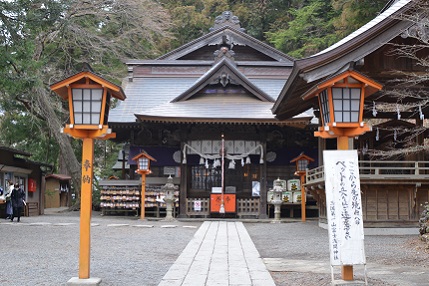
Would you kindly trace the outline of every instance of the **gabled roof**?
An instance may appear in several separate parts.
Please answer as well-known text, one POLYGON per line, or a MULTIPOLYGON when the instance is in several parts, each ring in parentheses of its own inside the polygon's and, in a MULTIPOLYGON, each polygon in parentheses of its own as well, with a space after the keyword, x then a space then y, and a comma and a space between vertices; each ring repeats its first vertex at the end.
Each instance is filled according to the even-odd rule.
POLYGON ((201 77, 189 88, 181 94, 176 98, 171 101, 176 102, 183 101, 187 100, 207 86, 214 83, 219 83, 225 86, 232 83, 243 86, 242 87, 246 90, 260 100, 266 102, 274 102, 274 99, 267 94, 247 79, 245 75, 239 71, 232 61, 225 57, 217 63, 208 71, 201 77))
POLYGON ((47 180, 52 178, 53 179, 61 180, 62 181, 71 180, 71 176, 63 174, 48 174, 50 175, 46 175, 45 179, 46 177, 47 180))
POLYGON ((86 70, 81 72, 80 72, 58 82, 51 85, 51 90, 55 92, 59 95, 64 99, 68 99, 68 85, 76 83, 85 83, 85 79, 89 79, 89 80, 105 87, 111 92, 112 96, 123 101, 126 97, 121 87, 102 78, 91 71, 86 70))
POLYGON ((0 150, 3 150, 14 154, 15 156, 15 154, 24 156, 29 157, 33 155, 27 152, 16 149, 10 147, 2 146, 0 144, 0 150))
POLYGON ((260 41, 239 30, 227 25, 215 30, 178 48, 156 59, 159 60, 177 60, 191 53, 208 45, 214 46, 223 44, 226 38, 233 46, 240 46, 244 45, 252 48, 257 51, 262 53, 276 61, 283 62, 288 62, 292 63, 294 59, 291 57, 260 41))
POLYGON ((320 82, 301 96, 304 100, 308 100, 317 96, 318 93, 327 88, 334 85, 338 82, 343 82, 343 80, 349 77, 360 83, 364 85, 365 97, 367 97, 382 89, 382 85, 360 73, 352 69, 347 70, 342 72, 334 75, 320 82))
POLYGON ((305 127, 314 116, 308 114, 283 122, 276 119, 271 110, 273 104, 285 83, 293 64, 292 58, 244 33, 238 24, 238 19, 227 11, 218 17, 211 32, 154 60, 127 60, 129 75, 125 89, 128 99, 110 111, 109 123, 130 123, 142 121, 147 122, 245 124, 288 124, 305 127))
POLYGON ((347 37, 321 52, 313 56, 295 61, 292 72, 281 92, 272 109, 273 113, 281 120, 290 118, 311 108, 315 103, 311 101, 303 101, 301 95, 326 78, 349 66, 350 62, 357 63, 366 56, 378 49, 399 35, 404 30, 413 24, 409 22, 396 19, 392 16, 400 13, 408 9, 411 4, 412 0, 399 0, 374 19, 347 37))

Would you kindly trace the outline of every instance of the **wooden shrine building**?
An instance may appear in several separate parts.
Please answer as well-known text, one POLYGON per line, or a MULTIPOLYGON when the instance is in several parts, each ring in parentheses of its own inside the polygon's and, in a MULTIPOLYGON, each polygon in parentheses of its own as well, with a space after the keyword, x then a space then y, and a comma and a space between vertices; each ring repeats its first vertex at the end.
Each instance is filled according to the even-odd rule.
MULTIPOLYGON (((373 129, 348 140, 349 149, 358 149, 362 197, 363 218, 366 226, 397 226, 416 225, 424 203, 429 201, 429 162, 425 151, 402 154, 398 150, 410 144, 418 148, 427 145, 426 119, 429 115, 429 108, 415 99, 402 104, 395 95, 412 91, 427 95, 428 83, 397 85, 397 79, 408 73, 424 75, 427 71, 413 59, 397 56, 394 49, 402 45, 412 46, 419 43, 415 35, 427 35, 428 31, 426 21, 411 22, 405 15, 415 13, 415 0, 391 0, 375 19, 340 41, 311 57, 296 60, 249 36, 241 26, 238 18, 228 11, 215 19, 215 24, 207 34, 176 49, 154 60, 127 60, 128 74, 123 85, 128 98, 110 111, 110 126, 117 135, 117 140, 126 143, 128 158, 132 158, 143 150, 156 159, 151 166, 152 173, 147 178, 146 209, 158 206, 162 200, 161 187, 171 174, 179 188, 176 214, 182 217, 198 216, 219 216, 219 196, 225 200, 225 213, 233 216, 266 218, 272 216, 272 209, 266 196, 275 179, 287 180, 294 179, 295 167, 290 161, 303 153, 314 160, 307 171, 305 189, 317 203, 316 210, 322 224, 326 222, 325 189, 322 150, 337 149, 336 140, 314 137, 314 131, 323 129, 318 100, 318 96, 306 97, 309 93, 316 94, 319 87, 344 74, 364 78, 382 88, 370 92, 363 104, 363 121, 373 129), (376 150, 389 150, 396 155, 389 159, 377 155, 376 150), (424 130, 413 137, 414 130, 424 130)), ((135 175, 136 163, 128 159, 127 181, 106 183, 106 192, 138 190, 139 178, 135 175)), ((294 216, 295 203, 284 203, 292 212, 282 212, 282 216, 294 216)), ((422 58, 429 54, 426 47, 418 52, 422 58)), ((122 202, 105 202, 111 207, 119 206, 122 202)))
MULTIPOLYGON (((428 155, 421 146, 426 145, 427 130, 428 106, 418 99, 419 95, 427 97, 429 86, 428 81, 422 81, 416 84, 411 82, 400 85, 397 80, 411 74, 427 75, 427 66, 422 66, 414 59, 407 57, 399 57, 395 49, 406 46, 415 47, 419 46, 418 34, 426 43, 426 47, 419 50, 418 57, 427 58, 429 51, 427 47, 428 28, 427 19, 411 21, 409 15, 418 16, 416 1, 406 0, 393 1, 373 20, 339 42, 311 57, 295 61, 290 77, 273 106, 273 111, 280 120, 287 120, 313 107, 320 120, 319 106, 316 96, 313 100, 303 101, 303 95, 327 80, 346 71, 353 71, 383 85, 383 89, 365 98, 364 107, 364 121, 372 126, 372 130, 358 137, 349 139, 349 149, 358 149, 364 226, 396 226, 417 225, 424 204, 429 201, 429 166, 428 155), (389 158, 378 156, 374 149, 389 150, 393 156, 389 158), (421 151, 400 153, 401 148, 412 146, 421 151), (414 98, 397 97, 409 93, 414 93, 414 98)), ((326 213, 325 190, 322 150, 336 149, 335 139, 323 139, 319 138, 319 167, 307 171, 306 190, 311 192, 318 202, 321 223, 326 222, 326 213)))
MULTIPOLYGON (((248 216, 264 218, 270 215, 270 207, 267 203, 266 190, 271 188, 275 179, 294 179, 295 165, 289 162, 303 152, 317 160, 317 140, 313 136, 311 126, 312 112, 303 112, 284 120, 277 119, 271 109, 292 71, 294 59, 246 34, 237 17, 228 11, 215 18, 215 24, 207 34, 176 49, 154 60, 127 60, 128 75, 123 86, 128 98, 110 111, 109 124, 117 136, 116 140, 127 143, 128 158, 134 158, 142 149, 157 160, 151 164, 152 174, 147 176, 146 196, 146 211, 157 205, 162 194, 158 191, 169 175, 175 177, 175 184, 179 185, 178 204, 178 215, 182 217, 193 216, 219 216, 219 209, 215 206, 220 196, 224 196, 227 215, 244 217, 248 216)), ((136 163, 128 159, 129 171, 126 182, 112 181, 103 183, 107 192, 116 190, 114 184, 121 185, 121 189, 138 189, 139 178, 135 175, 136 163)), ((104 202, 101 206, 115 207, 121 204, 104 202)))

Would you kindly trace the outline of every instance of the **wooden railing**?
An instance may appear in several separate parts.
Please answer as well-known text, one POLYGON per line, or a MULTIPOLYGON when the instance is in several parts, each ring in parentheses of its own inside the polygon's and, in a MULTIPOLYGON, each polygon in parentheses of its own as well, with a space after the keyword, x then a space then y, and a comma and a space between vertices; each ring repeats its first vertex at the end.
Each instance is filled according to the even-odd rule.
POLYGON ((259 198, 252 198, 250 199, 237 199, 237 215, 241 218, 249 217, 253 217, 255 218, 259 217, 260 207, 260 202, 259 198))
MULTIPOLYGON (((375 180, 391 179, 429 180, 429 161, 359 161, 359 171, 361 179, 369 180, 373 179, 375 180)), ((322 182, 324 181, 324 166, 320 166, 306 171, 306 184, 312 184, 322 182)))

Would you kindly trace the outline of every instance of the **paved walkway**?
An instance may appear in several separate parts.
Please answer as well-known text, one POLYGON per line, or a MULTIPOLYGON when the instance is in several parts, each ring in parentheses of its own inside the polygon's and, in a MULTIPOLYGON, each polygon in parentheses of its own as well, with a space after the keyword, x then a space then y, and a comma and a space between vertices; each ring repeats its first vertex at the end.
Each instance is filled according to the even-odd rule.
POLYGON ((205 221, 198 230, 193 238, 163 278, 159 286, 193 286, 197 285, 216 286, 224 285, 229 286, 247 285, 250 286, 275 286, 274 282, 242 222, 214 221, 205 221))

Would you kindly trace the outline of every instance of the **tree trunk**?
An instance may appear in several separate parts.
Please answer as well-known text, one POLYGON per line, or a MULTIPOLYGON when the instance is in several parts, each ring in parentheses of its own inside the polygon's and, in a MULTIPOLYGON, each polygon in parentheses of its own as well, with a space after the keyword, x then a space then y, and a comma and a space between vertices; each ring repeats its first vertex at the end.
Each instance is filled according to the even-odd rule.
POLYGON ((48 92, 44 90, 39 90, 37 98, 38 107, 40 108, 41 114, 45 119, 51 132, 55 137, 60 147, 60 154, 63 158, 64 162, 67 162, 66 166, 65 166, 69 173, 72 178, 72 182, 76 193, 77 199, 76 201, 79 202, 81 186, 81 166, 79 162, 76 157, 71 144, 70 139, 66 134, 61 133, 62 126, 60 121, 55 112, 54 107, 55 105, 53 104, 48 92))

